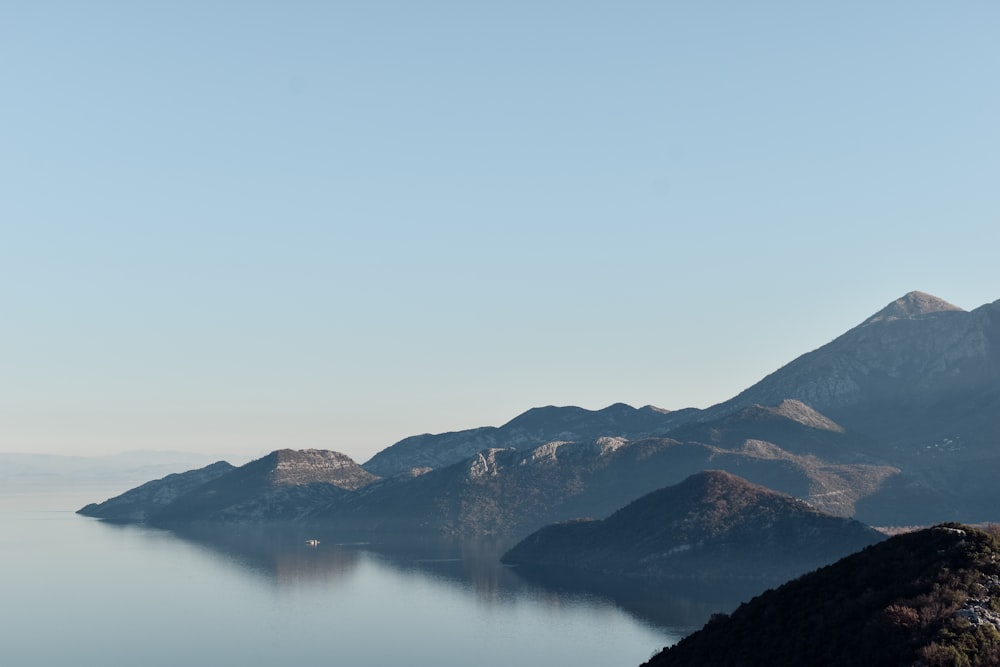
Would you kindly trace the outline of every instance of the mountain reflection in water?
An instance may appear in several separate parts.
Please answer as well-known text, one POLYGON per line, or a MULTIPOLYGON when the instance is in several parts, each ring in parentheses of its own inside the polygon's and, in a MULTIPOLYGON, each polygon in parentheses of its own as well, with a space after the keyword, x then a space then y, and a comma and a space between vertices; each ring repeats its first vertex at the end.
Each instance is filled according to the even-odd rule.
POLYGON ((371 562, 411 576, 428 577, 471 594, 484 603, 496 603, 519 596, 530 596, 553 608, 576 604, 582 599, 619 608, 645 624, 685 634, 703 625, 713 613, 727 612, 767 588, 767 582, 746 582, 678 581, 658 584, 568 571, 505 566, 499 561, 510 542, 487 539, 464 539, 423 537, 358 537, 316 532, 300 526, 274 525, 195 525, 161 532, 191 543, 279 586, 294 586, 347 579, 362 562, 371 562), (313 547, 306 542, 314 538, 320 541, 313 547))
POLYGON ((677 641, 688 628, 661 627, 637 618, 606 598, 582 592, 545 589, 497 562, 506 545, 439 540, 375 541, 289 526, 203 526, 171 531, 138 525, 117 525, 77 515, 68 510, 23 509, 44 504, 45 498, 27 498, 16 506, 0 507, 0 544, 5 566, 0 573, 0 619, 5 630, 0 655, 2 665, 74 665, 80 667, 206 665, 214 667, 338 664, 364 666, 500 667, 519 664, 573 664, 582 667, 642 663, 653 651, 677 641), (316 548, 306 545, 308 539, 320 540, 316 548))

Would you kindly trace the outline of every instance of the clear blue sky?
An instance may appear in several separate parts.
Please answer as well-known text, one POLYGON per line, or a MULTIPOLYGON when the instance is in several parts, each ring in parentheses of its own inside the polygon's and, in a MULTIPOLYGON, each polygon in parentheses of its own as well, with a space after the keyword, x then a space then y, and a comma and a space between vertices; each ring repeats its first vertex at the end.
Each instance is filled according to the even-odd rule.
POLYGON ((4 314, 0 338, 0 451, 94 454, 134 449, 206 450, 245 459, 285 446, 343 450, 360 461, 406 435, 501 423, 537 405, 703 407, 726 399, 800 354, 822 345, 909 290, 927 291, 968 309, 1000 298, 1000 5, 994 2, 281 2, 42 2, 0 2, 0 301, 4 314))

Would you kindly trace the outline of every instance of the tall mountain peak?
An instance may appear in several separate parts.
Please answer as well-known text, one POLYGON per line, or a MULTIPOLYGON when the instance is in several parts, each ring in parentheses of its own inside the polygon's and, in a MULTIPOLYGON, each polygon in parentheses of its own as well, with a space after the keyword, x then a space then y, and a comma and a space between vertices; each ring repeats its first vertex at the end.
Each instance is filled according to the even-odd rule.
POLYGON ((935 296, 919 291, 912 291, 892 302, 878 312, 867 319, 862 326, 878 322, 906 319, 915 319, 943 312, 966 312, 962 309, 935 296))

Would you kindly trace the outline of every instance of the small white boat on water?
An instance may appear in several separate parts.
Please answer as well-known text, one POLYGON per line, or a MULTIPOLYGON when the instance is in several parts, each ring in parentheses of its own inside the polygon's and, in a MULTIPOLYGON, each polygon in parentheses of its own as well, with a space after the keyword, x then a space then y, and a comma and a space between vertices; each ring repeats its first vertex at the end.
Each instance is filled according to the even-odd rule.
POLYGON ((311 547, 315 547, 319 545, 320 541, 317 539, 307 539, 305 544, 311 547))

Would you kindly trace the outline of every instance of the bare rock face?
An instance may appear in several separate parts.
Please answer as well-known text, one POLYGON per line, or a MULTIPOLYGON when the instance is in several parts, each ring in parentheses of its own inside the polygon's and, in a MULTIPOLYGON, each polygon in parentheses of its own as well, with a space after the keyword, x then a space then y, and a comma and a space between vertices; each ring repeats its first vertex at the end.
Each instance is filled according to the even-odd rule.
POLYGON ((335 451, 310 449, 304 450, 283 449, 273 453, 274 460, 271 480, 274 485, 300 485, 316 483, 324 483, 333 485, 343 489, 353 490, 371 483, 379 478, 362 468, 348 456, 335 451))
POLYGON ((815 429, 843 433, 845 429, 841 426, 802 402, 791 399, 787 399, 772 408, 761 408, 764 410, 783 417, 807 427, 815 429))
POLYGON ((888 305, 883 309, 866 320, 862 325, 863 326, 879 322, 903 319, 916 319, 943 312, 964 312, 964 310, 937 297, 918 291, 912 291, 888 305))
POLYGON ((493 448, 480 452, 473 457, 469 466, 469 475, 470 479, 477 480, 498 476, 504 464, 503 459, 503 454, 512 450, 499 449, 493 448))
POLYGON ((637 408, 618 403, 596 411, 570 406, 560 407, 550 406, 530 409, 500 427, 486 427, 440 434, 427 434, 409 437, 381 451, 364 464, 365 469, 381 477, 388 477, 406 472, 413 468, 441 468, 457 463, 488 449, 509 449, 529 450, 549 442, 592 440, 603 436, 614 437, 619 436, 633 439, 662 434, 674 426, 685 421, 695 410, 682 410, 673 412, 652 406, 637 408))

